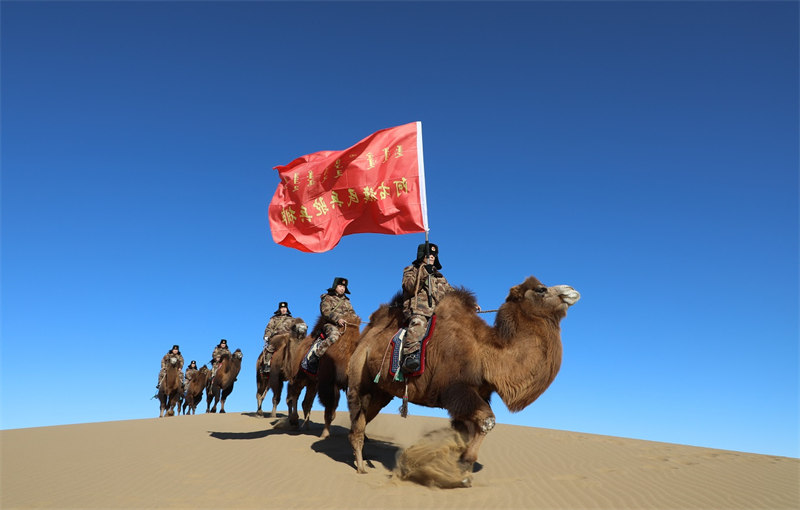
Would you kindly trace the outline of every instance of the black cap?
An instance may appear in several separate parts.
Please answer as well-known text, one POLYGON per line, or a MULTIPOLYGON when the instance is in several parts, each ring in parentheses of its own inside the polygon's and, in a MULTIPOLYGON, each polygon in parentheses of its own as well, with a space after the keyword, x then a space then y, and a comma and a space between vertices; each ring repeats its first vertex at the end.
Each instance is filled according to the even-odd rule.
POLYGON ((346 278, 340 277, 335 277, 332 284, 331 288, 328 289, 328 292, 335 292, 336 287, 340 284, 344 285, 345 289, 345 294, 350 294, 350 292, 348 286, 348 281, 346 278))
POLYGON ((414 263, 421 263, 427 254, 434 255, 434 266, 438 269, 442 269, 442 266, 439 260, 439 250, 437 245, 432 243, 426 242, 427 243, 420 244, 417 249, 417 257, 414 263))
POLYGON ((280 308, 285 307, 287 308, 287 315, 291 316, 291 313, 288 307, 288 302, 282 301, 280 302, 279 303, 278 308, 274 313, 274 315, 280 315, 280 308))

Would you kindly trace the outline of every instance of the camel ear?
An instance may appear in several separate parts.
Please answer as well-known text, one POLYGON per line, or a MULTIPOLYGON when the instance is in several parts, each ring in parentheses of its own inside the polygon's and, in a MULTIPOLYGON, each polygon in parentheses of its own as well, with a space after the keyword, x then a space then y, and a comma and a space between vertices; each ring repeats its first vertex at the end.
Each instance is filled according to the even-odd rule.
POLYGON ((523 299, 524 295, 520 285, 518 285, 511 288, 507 297, 506 301, 518 301, 523 299))

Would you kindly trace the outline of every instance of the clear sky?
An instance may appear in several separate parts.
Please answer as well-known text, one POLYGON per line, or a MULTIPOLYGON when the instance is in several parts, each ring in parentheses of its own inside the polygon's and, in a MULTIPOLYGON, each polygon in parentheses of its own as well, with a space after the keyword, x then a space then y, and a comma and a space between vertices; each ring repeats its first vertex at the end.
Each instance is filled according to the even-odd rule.
MULTIPOLYGON (((399 289, 402 272, 425 235, 349 235, 330 253, 310 254, 276 245, 269 232, 266 209, 279 180, 273 167, 318 150, 343 150, 376 130, 422 121, 431 241, 439 244, 446 278, 475 292, 483 309, 497 309, 512 287, 532 274, 548 285, 570 284, 583 295, 562 322, 563 365, 551 388, 527 409, 512 415, 497 396, 491 401, 499 422, 787 456, 798 457, 798 2, 341 2, 2 2, 2 429, 157 417, 158 403, 152 399, 161 357, 176 342, 187 359, 206 363, 221 337, 244 352, 244 366, 226 408, 233 413, 255 411, 255 365, 267 320, 282 299, 296 316, 315 322, 320 296, 336 276, 349 277, 354 309, 365 319, 399 289)), ((413 407, 412 413, 446 416, 444 411, 413 407)), ((397 413, 397 399, 384 412, 397 413)))

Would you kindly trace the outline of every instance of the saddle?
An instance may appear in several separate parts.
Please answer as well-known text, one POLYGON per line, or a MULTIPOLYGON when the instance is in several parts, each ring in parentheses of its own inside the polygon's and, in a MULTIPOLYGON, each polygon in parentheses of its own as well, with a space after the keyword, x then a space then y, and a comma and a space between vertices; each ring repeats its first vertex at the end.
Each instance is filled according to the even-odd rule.
POLYGON ((402 340, 406 333, 406 328, 401 328, 394 336, 391 341, 391 361, 389 367, 389 375, 396 380, 402 380, 403 375, 408 377, 421 375, 425 371, 427 345, 434 331, 436 320, 435 313, 428 322, 426 331, 421 342, 420 355, 420 367, 417 371, 407 374, 402 374, 400 368, 400 364, 402 357, 402 340))

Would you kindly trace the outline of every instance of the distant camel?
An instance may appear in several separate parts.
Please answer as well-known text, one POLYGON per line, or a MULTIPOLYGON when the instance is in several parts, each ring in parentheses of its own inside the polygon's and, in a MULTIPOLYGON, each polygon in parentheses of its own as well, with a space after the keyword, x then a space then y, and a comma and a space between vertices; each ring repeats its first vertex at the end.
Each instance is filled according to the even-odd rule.
POLYGON ((466 448, 460 457, 463 463, 470 465, 476 461, 482 440, 495 425, 495 417, 489 405, 490 395, 496 391, 511 412, 516 412, 531 404, 547 389, 559 371, 562 355, 559 324, 570 306, 579 300, 581 294, 566 285, 546 287, 537 278, 529 277, 522 284, 512 287, 505 302, 498 310, 494 327, 489 327, 475 312, 476 301, 473 294, 463 288, 447 294, 437 306, 435 328, 427 347, 424 373, 401 383, 389 376, 389 361, 386 357, 388 343, 404 321, 402 307, 383 305, 373 313, 350 362, 348 373, 348 400, 351 422, 350 440, 358 473, 366 473, 362 451, 366 426, 393 397, 402 397, 407 389, 408 401, 422 406, 443 408, 448 411, 454 428, 467 434, 466 448), (380 374, 379 382, 373 381, 380 374))
POLYGON ((263 417, 262 404, 269 389, 273 392, 272 401, 273 405, 271 416, 275 418, 282 391, 283 383, 286 379, 283 370, 284 352, 290 342, 296 342, 301 340, 305 337, 307 330, 307 325, 301 318, 295 318, 292 322, 289 332, 276 335, 270 338, 270 344, 276 348, 271 360, 270 372, 266 374, 261 373, 261 367, 264 357, 264 350, 260 354, 256 363, 257 403, 257 414, 263 417))
POLYGON ((175 407, 179 404, 181 384, 179 375, 180 371, 178 367, 178 359, 175 355, 169 358, 169 362, 162 382, 159 386, 158 396, 160 403, 160 413, 159 417, 175 415, 175 407))
POLYGON ((220 413, 225 413, 224 405, 227 398, 233 390, 234 384, 241 368, 241 363, 243 355, 241 349, 237 349, 231 354, 226 352, 221 355, 219 365, 213 379, 207 384, 207 408, 206 412, 216 413, 217 402, 220 402, 221 406, 220 413), (211 406, 212 399, 215 403, 211 406))
POLYGON ((187 408, 193 416, 194 415, 198 403, 202 402, 203 398, 203 392, 207 384, 210 372, 204 364, 191 380, 184 395, 183 414, 187 414, 187 408))
POLYGON ((330 435, 330 429, 340 397, 340 390, 347 389, 347 365, 359 339, 361 318, 354 314, 343 316, 345 322, 340 337, 325 353, 319 361, 316 377, 308 374, 299 367, 300 363, 312 344, 322 330, 326 320, 320 315, 312 331, 311 335, 298 344, 297 347, 287 352, 287 363, 289 384, 287 390, 287 402, 290 424, 297 426, 298 422, 297 402, 302 388, 306 388, 306 394, 302 406, 304 413, 303 428, 307 424, 310 411, 313 403, 314 393, 318 392, 320 402, 324 407, 324 427, 320 437, 324 439, 330 435))

